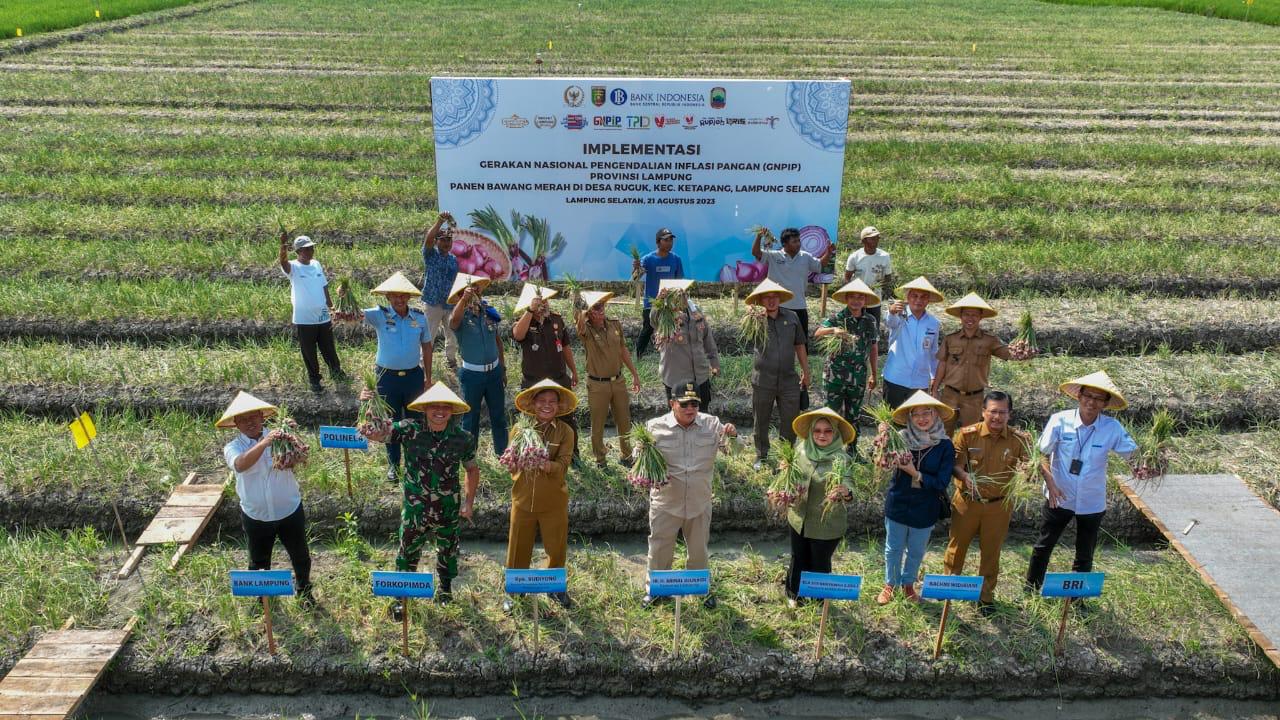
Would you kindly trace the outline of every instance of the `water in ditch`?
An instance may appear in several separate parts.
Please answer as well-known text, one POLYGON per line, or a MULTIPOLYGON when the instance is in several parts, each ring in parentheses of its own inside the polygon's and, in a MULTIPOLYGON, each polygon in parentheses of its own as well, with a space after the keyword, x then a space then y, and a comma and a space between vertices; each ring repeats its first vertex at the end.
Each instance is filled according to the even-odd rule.
POLYGON ((529 698, 499 697, 420 701, 364 695, 271 696, 259 695, 174 698, 96 693, 87 700, 80 717, 98 720, 337 720, 343 718, 478 719, 671 720, 837 719, 876 720, 1128 720, 1280 720, 1280 702, 1166 698, 1083 700, 1060 702, 1049 700, 990 701, 974 700, 909 700, 875 701, 842 698, 800 697, 768 702, 728 702, 692 705, 673 700, 646 698, 568 697, 529 698))

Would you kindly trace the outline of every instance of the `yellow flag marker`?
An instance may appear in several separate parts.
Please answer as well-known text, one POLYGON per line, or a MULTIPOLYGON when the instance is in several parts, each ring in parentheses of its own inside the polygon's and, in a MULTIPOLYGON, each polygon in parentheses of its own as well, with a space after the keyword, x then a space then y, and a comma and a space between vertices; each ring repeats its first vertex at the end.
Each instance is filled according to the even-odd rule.
POLYGON ((16 29, 16 36, 18 37, 22 37, 23 35, 22 29, 19 27, 17 28, 16 29))
POLYGON ((553 41, 549 40, 547 44, 548 51, 553 49, 553 41))
POLYGON ((95 9, 95 18, 101 18, 101 14, 99 9, 95 9))
POLYGON ((90 416, 87 412, 83 412, 78 419, 72 422, 68 426, 73 436, 77 449, 82 449, 88 445, 97 435, 96 428, 90 416))
POLYGON ((971 52, 976 52, 976 43, 973 43, 971 46, 971 52))

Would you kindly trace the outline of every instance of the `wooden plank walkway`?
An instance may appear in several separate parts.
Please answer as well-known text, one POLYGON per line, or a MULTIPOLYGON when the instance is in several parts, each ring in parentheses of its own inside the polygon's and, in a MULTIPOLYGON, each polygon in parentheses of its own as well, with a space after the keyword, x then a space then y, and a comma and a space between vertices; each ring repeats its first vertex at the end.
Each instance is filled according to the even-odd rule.
POLYGON ((72 630, 70 620, 64 629, 47 633, 10 671, 0 682, 0 720, 61 720, 74 714, 113 658, 130 636, 136 619, 131 619, 121 630, 72 630))
POLYGON ((181 543, 171 560, 169 568, 174 569, 183 556, 192 548, 216 511, 223 497, 223 485, 194 485, 195 472, 188 475, 182 484, 175 487, 171 495, 135 543, 135 547, 125 564, 116 574, 119 579, 127 578, 137 567, 148 546, 172 543, 181 543))
POLYGON ((1121 480, 1120 487, 1137 508, 1148 517, 1213 590, 1253 640, 1279 668, 1280 662, 1280 578, 1274 571, 1280 566, 1280 512, 1263 501, 1235 475, 1168 475, 1158 486, 1135 489, 1121 480))

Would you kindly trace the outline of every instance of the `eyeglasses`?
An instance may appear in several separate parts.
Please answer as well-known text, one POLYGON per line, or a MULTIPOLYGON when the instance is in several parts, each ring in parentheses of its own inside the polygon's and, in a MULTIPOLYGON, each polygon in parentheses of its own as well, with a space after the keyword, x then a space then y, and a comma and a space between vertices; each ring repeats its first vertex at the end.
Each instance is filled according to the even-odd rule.
POLYGON ((1080 400, 1091 400, 1097 402, 1107 402, 1109 399, 1109 397, 1105 397, 1088 393, 1082 392, 1079 397, 1080 400))
POLYGON ((682 408, 687 408, 691 406, 698 407, 700 406, 700 401, 696 400, 687 400, 683 401, 678 401, 678 406, 682 408))

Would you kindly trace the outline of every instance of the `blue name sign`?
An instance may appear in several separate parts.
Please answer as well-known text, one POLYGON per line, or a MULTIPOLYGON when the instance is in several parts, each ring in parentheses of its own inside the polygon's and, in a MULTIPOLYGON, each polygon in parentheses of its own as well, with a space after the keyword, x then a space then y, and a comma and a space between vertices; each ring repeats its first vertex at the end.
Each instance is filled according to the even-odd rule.
POLYGON ((375 571, 372 574, 372 591, 375 596, 380 596, 404 598, 434 598, 434 577, 432 573, 375 571))
POLYGON ((566 592, 567 586, 566 568, 547 568, 538 570, 526 569, 507 569, 505 577, 505 591, 510 594, 529 594, 566 592))
POLYGON ((1047 573, 1042 588, 1042 596, 1047 597, 1075 598, 1096 597, 1102 595, 1105 574, 1100 572, 1080 573, 1047 573))
POLYGON ((926 575, 923 582, 921 594, 923 598, 933 600, 946 600, 979 601, 983 579, 979 576, 926 575))
POLYGON ((333 426, 322 426, 318 429, 321 448, 368 450, 368 440, 359 434, 355 427, 333 426))
POLYGON ((229 573, 232 592, 233 596, 261 597, 266 596, 291 596, 295 594, 292 572, 288 570, 260 571, 233 571, 229 573))
POLYGON ((709 595, 710 583, 710 572, 707 568, 699 570, 669 570, 665 571, 655 570, 649 572, 649 594, 653 597, 666 597, 700 595, 709 595))
POLYGON ((855 575, 843 575, 802 571, 798 592, 798 596, 828 600, 859 600, 862 577, 855 575))

